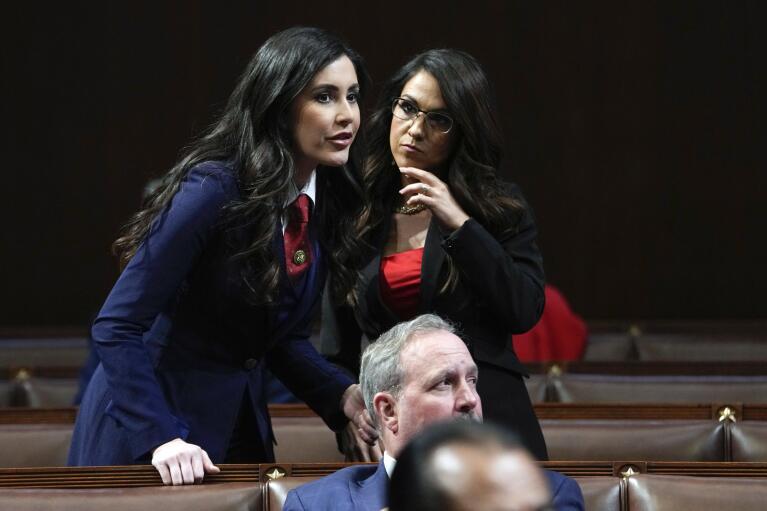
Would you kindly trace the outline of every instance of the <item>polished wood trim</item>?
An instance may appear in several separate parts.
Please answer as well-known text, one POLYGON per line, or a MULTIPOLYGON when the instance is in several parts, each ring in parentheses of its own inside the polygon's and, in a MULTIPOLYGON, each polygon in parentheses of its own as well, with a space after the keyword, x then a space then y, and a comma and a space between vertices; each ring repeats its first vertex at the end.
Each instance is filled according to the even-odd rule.
POLYGON ((59 367, 39 367, 21 365, 17 366, 5 367, 0 367, 0 380, 12 380, 20 377, 23 373, 25 378, 45 378, 71 380, 77 380, 81 371, 80 367, 65 366, 59 367))
POLYGON ((767 330, 767 320, 762 319, 746 320, 662 320, 658 319, 636 320, 608 320, 592 319, 587 321, 588 330, 590 334, 614 333, 619 334, 624 333, 633 337, 640 336, 645 333, 652 334, 702 334, 707 335, 732 334, 736 336, 746 334, 764 334, 767 330))
MULTIPOLYGON (((719 412, 725 405, 734 410, 737 421, 767 421, 767 404, 712 403, 690 404, 619 404, 559 403, 541 403, 533 405, 537 416, 540 420, 572 420, 576 419, 591 420, 719 420, 719 412)), ((0 408, 0 424, 70 424, 74 422, 78 408, 70 408, 0 408)), ((269 412, 272 418, 315 418, 319 417, 304 404, 269 404, 269 412)))
POLYGON ((708 420, 713 419, 712 404, 692 404, 688 405, 678 404, 588 404, 574 403, 570 404, 548 403, 534 404, 535 413, 540 420, 572 420, 576 419, 597 420, 708 420))
POLYGON ((636 376, 767 376, 767 363, 763 361, 703 362, 662 361, 557 361, 542 363, 529 363, 524 365, 530 374, 549 374, 553 369, 564 374, 617 375, 636 376))
POLYGON ((741 417, 743 421, 767 421, 767 405, 758 406, 754 405, 742 405, 741 417))
POLYGON ((650 474, 665 475, 681 475, 711 477, 767 477, 767 462, 703 462, 647 461, 646 464, 646 473, 650 474))
MULTIPOLYGON (((149 465, 132 466, 84 467, 34 468, 20 468, 0 469, 0 488, 110 488, 152 486, 162 486, 161 480, 155 469, 149 465)), ((543 467, 574 477, 611 476, 620 477, 629 465, 638 474, 682 475, 708 477, 748 477, 767 478, 767 463, 699 462, 652 462, 627 460, 623 461, 588 461, 544 462, 543 467)), ((289 464, 256 464, 218 465, 223 470, 218 474, 210 474, 205 477, 205 484, 240 482, 260 483, 268 480, 267 474, 277 468, 287 476, 313 478, 322 477, 345 467, 359 464, 339 463, 289 464)))
POLYGON ((73 424, 75 420, 77 412, 77 408, 73 407, 65 408, 0 408, 0 424, 73 424))

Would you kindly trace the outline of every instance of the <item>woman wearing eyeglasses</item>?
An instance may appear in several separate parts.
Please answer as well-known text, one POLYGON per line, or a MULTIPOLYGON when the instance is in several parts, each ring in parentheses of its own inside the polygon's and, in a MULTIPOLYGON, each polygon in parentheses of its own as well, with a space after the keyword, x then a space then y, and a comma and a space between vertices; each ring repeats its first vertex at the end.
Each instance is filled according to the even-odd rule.
POLYGON ((426 51, 412 59, 386 83, 367 132, 369 148, 364 181, 371 202, 362 219, 361 234, 376 250, 362 270, 354 292, 355 307, 344 309, 325 307, 323 339, 337 340, 336 361, 354 371, 359 358, 361 332, 373 339, 396 323, 426 312, 436 313, 454 323, 461 332, 481 370, 478 386, 485 418, 515 429, 538 459, 547 459, 545 442, 522 379, 525 371, 513 351, 510 335, 527 331, 539 320, 544 304, 544 276, 532 213, 516 186, 502 182, 497 174, 504 143, 489 82, 477 60, 462 51, 443 49, 426 51))

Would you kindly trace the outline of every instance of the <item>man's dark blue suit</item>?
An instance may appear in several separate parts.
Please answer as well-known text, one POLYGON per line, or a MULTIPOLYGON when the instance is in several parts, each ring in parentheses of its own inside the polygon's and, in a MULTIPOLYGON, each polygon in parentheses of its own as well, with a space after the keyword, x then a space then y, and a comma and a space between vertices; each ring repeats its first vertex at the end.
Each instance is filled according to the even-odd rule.
MULTIPOLYGON (((389 479, 382 461, 377 465, 363 465, 344 468, 326 477, 301 486, 289 492, 282 511, 378 511, 387 506, 387 487, 389 479)), ((553 471, 545 471, 553 497, 554 508, 558 511, 584 511, 584 502, 580 488, 576 482, 568 477, 553 471)))

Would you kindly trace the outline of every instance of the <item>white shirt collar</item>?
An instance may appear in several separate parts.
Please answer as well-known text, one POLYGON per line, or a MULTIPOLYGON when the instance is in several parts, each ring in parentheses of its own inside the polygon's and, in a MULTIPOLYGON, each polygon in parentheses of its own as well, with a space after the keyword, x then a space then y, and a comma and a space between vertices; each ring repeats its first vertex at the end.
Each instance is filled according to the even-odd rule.
POLYGON ((383 459, 384 467, 386 471, 389 478, 391 478, 393 472, 396 465, 396 460, 392 457, 384 450, 383 459))
MULTIPOLYGON (((298 189, 294 182, 292 182, 288 192, 288 198, 285 204, 286 207, 292 203, 300 194, 304 193, 312 200, 312 211, 316 206, 316 169, 314 169, 309 178, 301 189, 298 189)), ((281 221, 283 235, 285 231, 287 223, 287 218, 283 215, 281 221)))
POLYGON ((298 188, 293 181, 288 193, 288 199, 286 202, 285 206, 290 204, 302 193, 306 194, 311 199, 313 204, 316 205, 316 169, 311 173, 309 178, 301 189, 298 188))

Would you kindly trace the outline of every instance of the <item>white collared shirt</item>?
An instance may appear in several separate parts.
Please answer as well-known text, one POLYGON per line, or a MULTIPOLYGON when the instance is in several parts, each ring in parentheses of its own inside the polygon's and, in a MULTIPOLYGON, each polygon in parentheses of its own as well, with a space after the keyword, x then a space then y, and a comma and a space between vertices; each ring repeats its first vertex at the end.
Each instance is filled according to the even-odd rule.
POLYGON ((383 454, 383 459, 384 467, 386 471, 389 478, 391 479, 392 474, 394 469, 396 465, 396 459, 392 458, 385 450, 383 454))
MULTIPOLYGON (((288 198, 285 204, 286 207, 292 203, 300 194, 304 193, 312 200, 312 211, 316 206, 316 169, 312 171, 312 172, 309 178, 300 190, 297 187, 294 182, 292 183, 288 193, 288 198)), ((287 215, 283 215, 281 222, 283 235, 285 231, 287 222, 287 215)))

